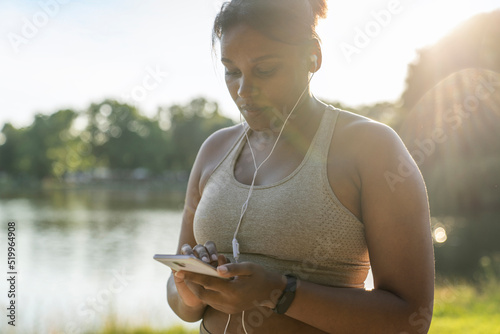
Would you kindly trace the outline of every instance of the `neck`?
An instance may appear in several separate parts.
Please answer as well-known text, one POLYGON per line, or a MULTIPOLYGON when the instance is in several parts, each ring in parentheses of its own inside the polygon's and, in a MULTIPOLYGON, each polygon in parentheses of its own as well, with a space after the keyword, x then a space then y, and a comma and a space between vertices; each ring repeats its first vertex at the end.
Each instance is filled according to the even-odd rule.
POLYGON ((293 105, 289 108, 292 113, 281 114, 280 117, 276 117, 274 121, 269 128, 261 130, 252 130, 250 136, 254 138, 254 145, 262 148, 272 146, 277 139, 282 129, 283 129, 280 139, 287 142, 300 150, 304 149, 307 150, 310 141, 316 132, 321 116, 327 105, 319 101, 311 95, 306 95, 293 111, 293 105))
POLYGON ((300 132, 306 130, 309 123, 313 120, 315 115, 323 110, 327 106, 315 98, 315 97, 307 93, 296 106, 285 106, 283 110, 275 113, 273 119, 271 120, 269 128, 267 128, 260 130, 253 129, 253 132, 263 132, 277 136, 281 130, 286 121, 284 132, 288 132, 287 129, 291 127, 300 132))

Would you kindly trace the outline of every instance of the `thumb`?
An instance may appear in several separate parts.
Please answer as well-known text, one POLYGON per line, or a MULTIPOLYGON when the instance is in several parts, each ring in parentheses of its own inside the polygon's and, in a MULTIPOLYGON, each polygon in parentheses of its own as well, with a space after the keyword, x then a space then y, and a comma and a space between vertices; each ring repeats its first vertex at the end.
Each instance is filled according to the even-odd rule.
POLYGON ((224 277, 243 276, 249 276, 253 274, 254 272, 254 268, 252 263, 247 262, 245 263, 240 263, 236 264, 230 263, 218 266, 217 270, 220 275, 224 277))

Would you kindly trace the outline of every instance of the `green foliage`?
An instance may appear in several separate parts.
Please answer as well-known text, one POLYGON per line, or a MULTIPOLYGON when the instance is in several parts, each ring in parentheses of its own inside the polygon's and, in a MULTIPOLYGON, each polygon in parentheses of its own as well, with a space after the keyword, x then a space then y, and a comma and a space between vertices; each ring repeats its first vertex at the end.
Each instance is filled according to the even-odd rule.
POLYGON ((6 140, 4 144, 0 148, 0 162, 2 167, 1 170, 11 175, 17 175, 22 172, 22 166, 20 165, 21 155, 21 140, 23 137, 25 131, 14 128, 11 124, 8 123, 3 126, 2 132, 4 135, 6 140))
POLYGON ((500 10, 492 12, 480 14, 470 19, 456 29, 450 34, 433 46, 419 50, 416 62, 409 65, 407 80, 407 87, 402 96, 405 110, 410 111, 413 107, 426 92, 450 74, 468 68, 490 69, 500 73, 500 45, 498 41, 500 37, 500 10))
POLYGON ((165 145, 166 135, 161 131, 157 122, 141 115, 135 107, 121 104, 115 101, 107 100, 99 104, 92 104, 87 111, 88 125, 85 134, 91 146, 91 152, 95 156, 98 166, 104 166, 114 170, 130 170, 138 168, 146 168, 154 172, 161 172, 164 168, 163 161, 167 159, 165 145))
POLYGON ((220 115, 218 111, 218 105, 215 103, 211 103, 201 97, 192 101, 186 106, 174 105, 168 109, 172 125, 169 134, 169 138, 172 144, 171 157, 168 167, 173 170, 179 170, 190 168, 194 162, 199 148, 205 139, 212 133, 221 128, 230 126, 234 124, 232 121, 220 115))
POLYGON ((56 167, 64 158, 67 145, 75 145, 74 141, 69 138, 68 131, 73 121, 76 117, 77 113, 71 110, 61 110, 49 116, 38 114, 31 126, 21 129, 16 129, 10 124, 5 124, 2 131, 6 139, 4 145, 0 146, 0 170, 14 176, 25 176, 34 177, 38 179, 53 175, 57 175, 58 171, 56 167))
POLYGON ((134 170, 140 169, 144 171, 143 175, 157 175, 167 170, 190 170, 200 146, 209 135, 220 128, 233 125, 233 121, 220 115, 217 104, 198 97, 185 106, 175 105, 165 109, 160 108, 157 116, 151 119, 143 115, 135 107, 112 100, 106 100, 97 104, 92 104, 86 111, 61 110, 51 115, 36 115, 34 122, 27 128, 17 129, 10 124, 5 124, 2 130, 5 141, 0 147, 0 172, 16 178, 33 178, 39 180, 50 178, 62 179, 67 173, 90 172, 97 167, 104 167, 121 175, 128 175, 134 170))

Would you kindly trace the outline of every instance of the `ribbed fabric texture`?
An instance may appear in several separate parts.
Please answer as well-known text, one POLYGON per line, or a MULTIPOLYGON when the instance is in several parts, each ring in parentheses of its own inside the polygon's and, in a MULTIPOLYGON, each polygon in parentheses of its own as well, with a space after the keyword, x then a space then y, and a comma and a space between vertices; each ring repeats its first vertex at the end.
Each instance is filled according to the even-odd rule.
MULTIPOLYGON (((284 274, 291 273, 303 280, 324 285, 342 287, 363 288, 370 265, 364 231, 364 226, 352 213, 340 203, 330 186, 327 175, 327 157, 337 118, 341 110, 329 106, 325 111, 318 130, 302 162, 295 171, 280 181, 269 185, 255 186, 237 238, 240 245, 240 262, 247 261, 257 263, 267 268, 284 274)), ((226 255, 233 263, 231 242, 239 219, 242 205, 245 201, 250 187, 237 181, 234 176, 235 163, 246 141, 245 135, 241 136, 212 174, 206 184, 194 218, 194 233, 197 243, 202 244, 209 240, 214 241, 220 253, 226 255)))

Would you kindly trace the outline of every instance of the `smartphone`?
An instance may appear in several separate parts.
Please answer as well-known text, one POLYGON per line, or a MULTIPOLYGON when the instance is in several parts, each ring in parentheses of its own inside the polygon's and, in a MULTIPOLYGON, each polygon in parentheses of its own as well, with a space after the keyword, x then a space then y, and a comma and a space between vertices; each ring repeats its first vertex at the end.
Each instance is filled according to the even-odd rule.
POLYGON ((220 276, 217 271, 214 267, 204 262, 193 255, 174 255, 156 254, 153 258, 158 261, 168 266, 176 271, 188 271, 208 275, 217 277, 225 279, 230 279, 228 278, 220 276))

